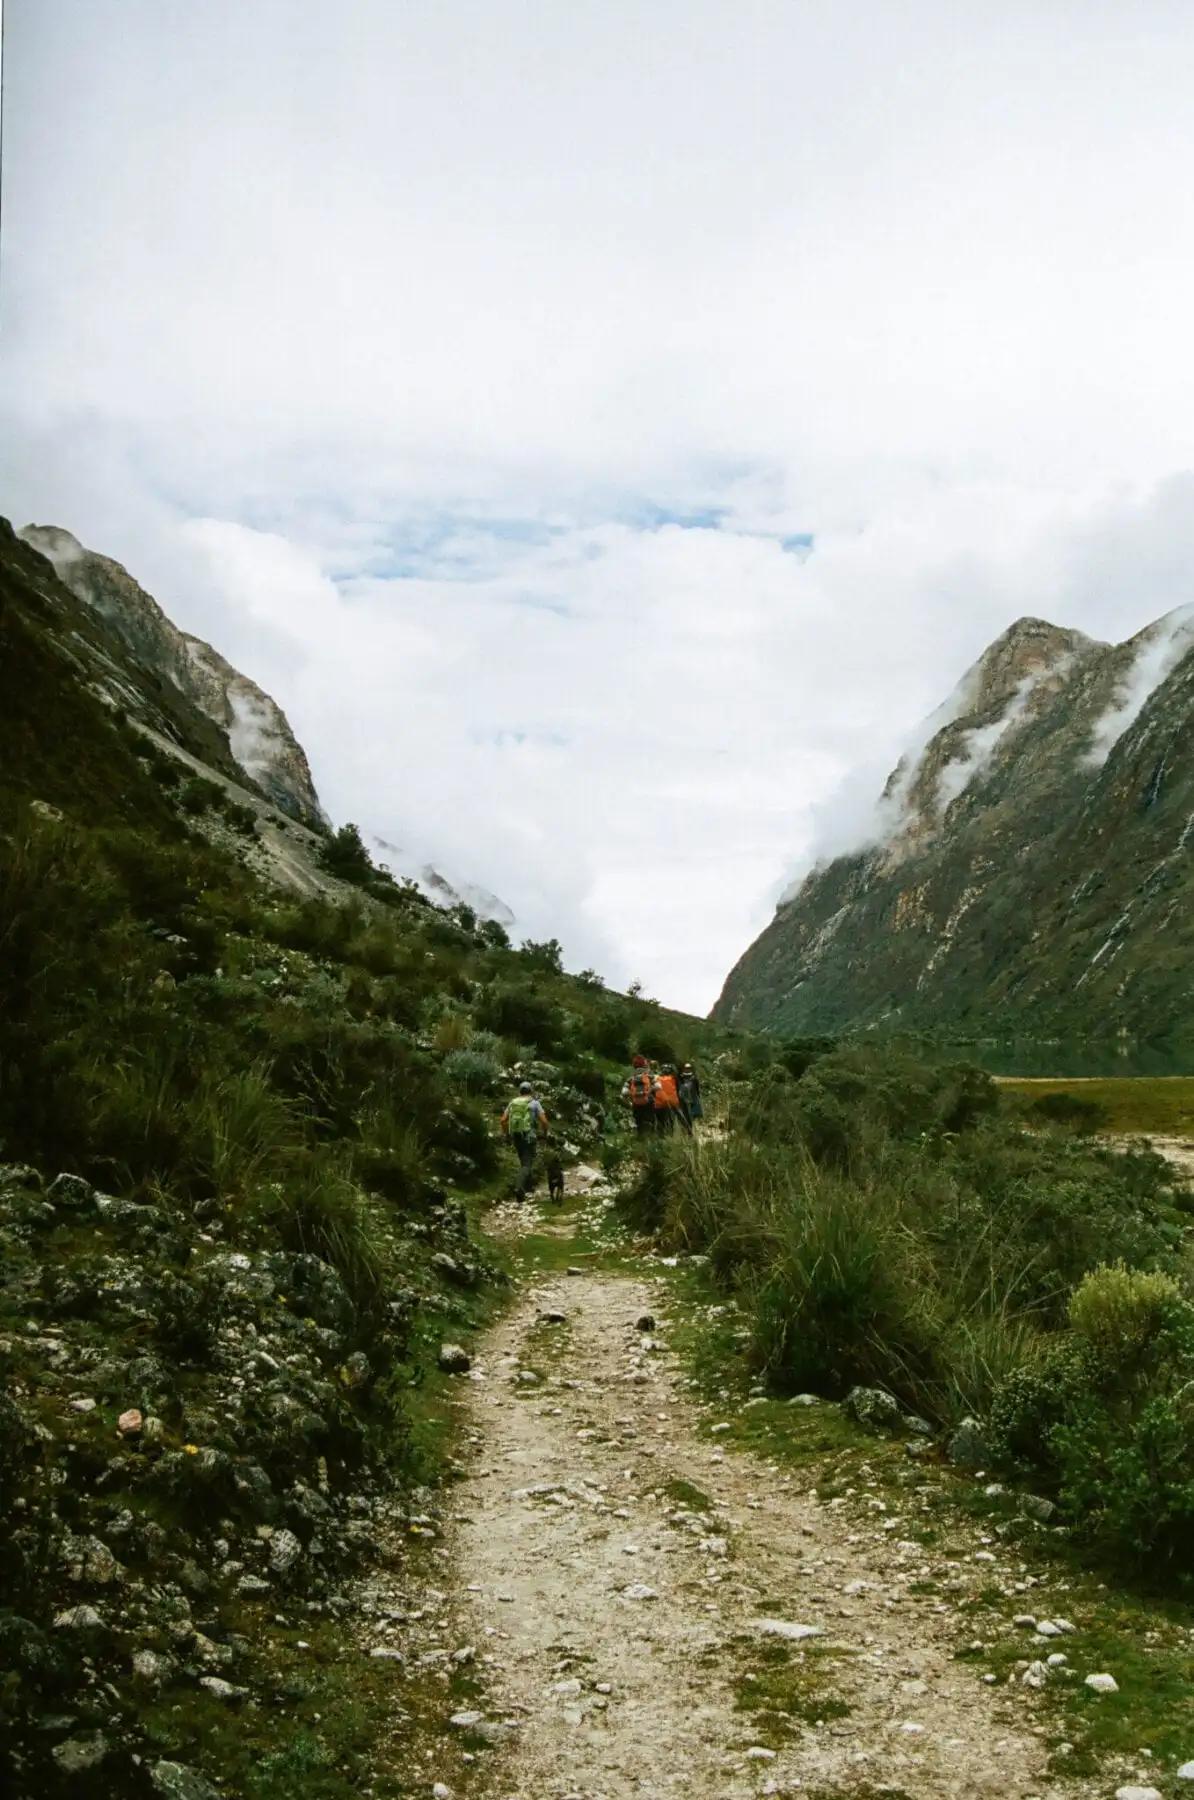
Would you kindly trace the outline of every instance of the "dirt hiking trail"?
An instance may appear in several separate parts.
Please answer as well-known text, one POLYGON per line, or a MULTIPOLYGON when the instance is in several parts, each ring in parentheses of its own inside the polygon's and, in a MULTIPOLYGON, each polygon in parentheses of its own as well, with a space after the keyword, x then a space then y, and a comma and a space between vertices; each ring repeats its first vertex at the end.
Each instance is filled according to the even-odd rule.
POLYGON ((717 1449, 668 1355, 665 1284, 602 1272, 539 1278, 483 1342, 461 1394, 473 1466, 456 1491, 454 1625, 484 1681, 484 1711, 456 1724, 461 1743, 470 1729, 502 1748, 481 1758, 485 1794, 531 1800, 669 1795, 724 1798, 784 1792, 969 1797, 1073 1794, 1045 1774, 1046 1747, 1020 1692, 983 1686, 978 1670, 954 1660, 963 1626, 954 1605, 997 1577, 990 1552, 949 1565, 953 1605, 909 1591, 939 1555, 908 1539, 880 1500, 865 1525, 807 1492, 808 1476, 786 1474, 760 1457, 717 1449))

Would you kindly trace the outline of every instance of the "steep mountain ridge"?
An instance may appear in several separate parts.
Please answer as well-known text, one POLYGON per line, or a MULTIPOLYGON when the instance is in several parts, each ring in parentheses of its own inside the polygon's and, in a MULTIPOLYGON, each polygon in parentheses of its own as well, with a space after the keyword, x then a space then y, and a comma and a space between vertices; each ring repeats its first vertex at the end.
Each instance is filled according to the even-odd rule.
MULTIPOLYGON (((155 599, 116 560, 87 549, 72 533, 58 526, 28 525, 11 536, 9 551, 29 573, 44 558, 56 580, 33 577, 55 622, 54 641, 92 691, 127 715, 156 748, 222 788, 228 801, 256 814, 255 840, 238 846, 242 858, 261 876, 303 893, 335 896, 342 886, 321 866, 321 839, 329 826, 303 749, 278 703, 210 644, 178 628, 155 599), (66 606, 67 593, 82 609, 66 606)), ((467 903, 479 917, 514 927, 514 912, 485 887, 446 873, 423 855, 368 833, 364 835, 375 860, 400 880, 409 879, 441 910, 467 903)), ((208 816, 208 829, 225 838, 230 836, 218 817, 208 816)))
MULTIPOLYGON (((71 533, 57 526, 25 526, 17 535, 49 559, 62 583, 103 618, 138 666, 168 681, 218 728, 235 763, 280 810, 308 825, 321 826, 327 822, 313 784, 307 758, 277 703, 208 644, 177 628, 158 604, 117 561, 86 549, 71 533)), ((113 699, 137 709, 138 691, 119 679, 108 685, 113 699)))
POLYGON ((1194 609, 1182 608, 1119 645, 1107 645, 1036 619, 1020 619, 994 642, 918 734, 884 787, 866 843, 814 869, 782 899, 775 918, 730 974, 713 1014, 723 1022, 795 1032, 893 1024, 1039 1033, 1074 1032, 1103 1036, 1182 1036, 1194 981, 1194 860, 1187 853, 1194 830, 1194 767, 1187 754, 1194 732, 1194 609))

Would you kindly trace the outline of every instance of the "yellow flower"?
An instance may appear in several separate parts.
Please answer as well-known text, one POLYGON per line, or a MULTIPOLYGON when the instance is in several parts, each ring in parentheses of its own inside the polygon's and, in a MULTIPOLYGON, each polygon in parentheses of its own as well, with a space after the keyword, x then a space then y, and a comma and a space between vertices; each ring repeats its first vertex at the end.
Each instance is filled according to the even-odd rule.
POLYGON ((185 1453, 190 1454, 198 1454, 198 1446, 191 1444, 186 1444, 183 1447, 185 1453))

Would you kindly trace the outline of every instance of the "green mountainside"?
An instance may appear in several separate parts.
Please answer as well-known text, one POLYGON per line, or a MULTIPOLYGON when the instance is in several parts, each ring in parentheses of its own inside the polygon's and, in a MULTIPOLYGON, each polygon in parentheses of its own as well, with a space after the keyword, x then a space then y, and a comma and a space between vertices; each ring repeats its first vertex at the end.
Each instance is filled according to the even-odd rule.
POLYGON ((881 1026, 998 1034, 1175 1040, 1191 1035, 1194 954, 1194 627, 1185 608, 1114 647, 1030 618, 1019 621, 988 649, 891 775, 863 845, 818 866, 781 902, 774 919, 731 972, 712 1016, 720 1022, 794 1034, 881 1026))
MULTIPOLYGON (((563 972, 555 942, 513 948, 503 928, 461 905, 446 911, 373 866, 353 826, 332 834, 313 805, 297 818, 234 755, 235 737, 170 658, 173 626, 131 599, 145 630, 0 522, 0 1789, 22 1800, 68 1793, 86 1800, 210 1799, 221 1789, 256 1800, 358 1793, 393 1686, 348 1635, 349 1583, 377 1560, 383 1530, 436 1538, 451 1450, 441 1353, 498 1304, 505 1278, 476 1228, 484 1206, 509 1192, 514 1162, 496 1127, 513 1082, 528 1075, 544 1099, 564 1161, 619 1157, 616 1087, 633 1044, 658 1055, 701 1055, 719 1036, 708 1026, 563 972)), ((393 1729, 417 1734, 421 1689, 410 1680, 393 1729)))

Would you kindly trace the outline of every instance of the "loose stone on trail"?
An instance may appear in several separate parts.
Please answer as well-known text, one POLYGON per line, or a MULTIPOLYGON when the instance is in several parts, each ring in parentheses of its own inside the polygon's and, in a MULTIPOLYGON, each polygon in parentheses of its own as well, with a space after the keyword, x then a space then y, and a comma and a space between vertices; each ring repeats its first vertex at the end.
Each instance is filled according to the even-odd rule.
POLYGON ((471 1358, 461 1345, 451 1343, 443 1343, 438 1354, 438 1366, 444 1373, 467 1373, 471 1368, 471 1358))

